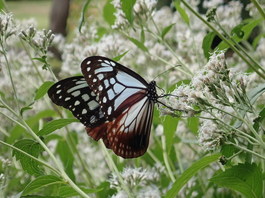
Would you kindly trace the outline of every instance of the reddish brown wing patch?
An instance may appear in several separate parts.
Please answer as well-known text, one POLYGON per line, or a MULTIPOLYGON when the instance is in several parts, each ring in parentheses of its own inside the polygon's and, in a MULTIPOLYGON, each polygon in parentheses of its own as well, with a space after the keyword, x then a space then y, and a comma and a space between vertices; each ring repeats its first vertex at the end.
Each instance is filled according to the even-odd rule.
POLYGON ((98 127, 92 128, 86 128, 87 132, 94 140, 99 140, 101 137, 106 147, 113 150, 115 154, 124 158, 133 158, 138 157, 144 154, 148 147, 152 120, 153 114, 153 109, 154 103, 146 98, 125 109, 117 118, 112 121, 105 123, 98 127))

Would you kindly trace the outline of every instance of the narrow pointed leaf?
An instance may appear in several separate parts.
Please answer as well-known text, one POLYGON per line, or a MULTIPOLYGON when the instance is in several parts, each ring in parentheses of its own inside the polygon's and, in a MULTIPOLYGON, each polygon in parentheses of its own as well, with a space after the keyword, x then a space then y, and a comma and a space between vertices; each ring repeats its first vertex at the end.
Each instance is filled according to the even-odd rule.
POLYGON ((38 133, 39 136, 47 135, 55 131, 56 130, 61 128, 73 122, 80 122, 76 119, 57 119, 59 120, 54 120, 50 122, 45 125, 44 126, 38 133))

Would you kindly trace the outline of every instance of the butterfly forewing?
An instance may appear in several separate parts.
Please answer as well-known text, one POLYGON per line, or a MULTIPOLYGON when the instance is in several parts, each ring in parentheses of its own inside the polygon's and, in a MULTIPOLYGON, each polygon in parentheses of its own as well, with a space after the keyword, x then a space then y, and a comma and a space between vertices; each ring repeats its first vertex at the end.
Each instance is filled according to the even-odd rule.
POLYGON ((93 56, 86 59, 81 63, 82 72, 91 89, 99 96, 99 104, 107 119, 111 120, 118 116, 127 107, 125 102, 129 97, 132 103, 126 104, 129 105, 135 103, 140 100, 146 95, 147 91, 148 83, 140 76, 131 70, 114 61, 104 57, 97 56, 93 56))
POLYGON ((60 81, 55 84, 49 89, 48 94, 52 101, 56 104, 70 110, 76 118, 78 118, 84 125, 88 127, 92 127, 97 126, 105 122, 105 119, 103 113, 100 108, 98 101, 98 97, 96 95, 88 86, 83 76, 79 76, 77 77, 73 77, 65 79, 60 81))

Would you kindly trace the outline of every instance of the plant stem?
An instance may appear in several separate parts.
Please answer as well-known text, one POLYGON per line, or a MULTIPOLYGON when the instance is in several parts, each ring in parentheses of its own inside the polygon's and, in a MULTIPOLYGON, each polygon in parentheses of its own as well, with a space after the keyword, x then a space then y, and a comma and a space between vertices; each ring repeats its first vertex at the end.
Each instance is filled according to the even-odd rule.
POLYGON ((129 189, 126 185, 121 176, 119 171, 110 155, 107 150, 102 140, 99 141, 102 149, 107 157, 106 161, 110 169, 114 170, 115 173, 119 180, 119 183, 120 181, 122 187, 127 193, 130 198, 134 198, 133 197, 129 189))
POLYGON ((8 60, 6 51, 2 42, 1 41, 1 46, 2 50, 7 66, 8 73, 11 83, 15 98, 16 105, 17 107, 18 112, 19 110, 19 106, 18 99, 15 86, 11 72, 11 68, 8 60))
POLYGON ((251 0, 251 1, 256 7, 260 13, 261 15, 264 19, 265 21, 265 12, 264 11, 257 0, 251 0))
POLYGON ((163 156, 166 168, 172 182, 174 183, 176 180, 170 167, 168 157, 166 150, 166 142, 165 137, 163 134, 161 137, 162 144, 163 154, 163 156))
POLYGON ((231 142, 227 142, 226 144, 229 144, 234 146, 240 149, 250 153, 254 155, 263 159, 264 161, 265 159, 265 157, 253 151, 243 147, 231 142))
POLYGON ((261 77, 264 79, 265 79, 265 75, 258 70, 259 68, 255 68, 250 62, 231 42, 227 39, 214 27, 208 22, 198 13, 184 0, 181 0, 182 3, 197 17, 204 23, 220 38, 227 44, 228 44, 230 48, 240 56, 242 60, 244 60, 248 65, 251 68, 261 77))
POLYGON ((43 83, 44 81, 44 80, 40 72, 39 71, 39 70, 37 66, 33 60, 31 55, 28 49, 25 45, 23 40, 20 38, 20 41, 23 47, 31 62, 38 76, 41 80, 43 83))

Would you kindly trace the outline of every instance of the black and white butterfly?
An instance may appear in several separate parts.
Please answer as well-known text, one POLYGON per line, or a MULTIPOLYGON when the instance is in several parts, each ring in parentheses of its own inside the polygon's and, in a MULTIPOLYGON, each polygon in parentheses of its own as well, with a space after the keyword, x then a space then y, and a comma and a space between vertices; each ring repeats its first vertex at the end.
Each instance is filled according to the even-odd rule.
POLYGON ((83 76, 72 77, 60 81, 55 84, 49 89, 48 94, 52 101, 56 104, 70 110, 73 114, 76 117, 86 126, 86 130, 89 136, 96 140, 102 139, 107 148, 112 149, 115 154, 124 158, 133 158, 138 157, 144 154, 148 147, 153 114, 154 104, 157 102, 158 96, 156 92, 156 85, 155 81, 148 83, 138 74, 124 66, 114 61, 104 57, 98 56, 87 57, 81 64, 81 67, 83 76))

